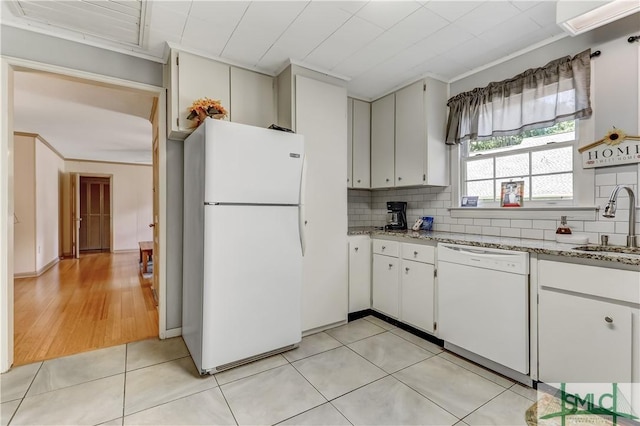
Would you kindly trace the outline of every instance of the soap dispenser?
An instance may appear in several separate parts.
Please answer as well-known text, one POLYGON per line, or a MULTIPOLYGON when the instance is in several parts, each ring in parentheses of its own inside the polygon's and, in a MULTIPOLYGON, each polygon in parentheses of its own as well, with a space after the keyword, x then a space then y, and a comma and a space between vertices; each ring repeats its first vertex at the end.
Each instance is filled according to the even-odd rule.
POLYGON ((568 227, 567 222, 567 217, 565 216, 561 216, 560 226, 556 229, 556 234, 571 234, 572 232, 570 228, 568 227))

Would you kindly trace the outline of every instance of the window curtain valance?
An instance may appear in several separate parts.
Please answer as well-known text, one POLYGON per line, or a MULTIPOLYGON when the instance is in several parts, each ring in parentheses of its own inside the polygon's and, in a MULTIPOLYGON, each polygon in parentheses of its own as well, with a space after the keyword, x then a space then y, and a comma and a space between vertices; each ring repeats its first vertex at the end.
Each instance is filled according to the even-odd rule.
POLYGON ((499 136, 515 135, 527 130, 548 127, 563 121, 590 117, 592 113, 590 101, 590 49, 573 57, 569 56, 557 59, 540 68, 530 69, 510 79, 491 83, 486 87, 458 94, 448 100, 449 114, 447 125, 446 144, 455 144, 470 140, 481 140, 499 136))

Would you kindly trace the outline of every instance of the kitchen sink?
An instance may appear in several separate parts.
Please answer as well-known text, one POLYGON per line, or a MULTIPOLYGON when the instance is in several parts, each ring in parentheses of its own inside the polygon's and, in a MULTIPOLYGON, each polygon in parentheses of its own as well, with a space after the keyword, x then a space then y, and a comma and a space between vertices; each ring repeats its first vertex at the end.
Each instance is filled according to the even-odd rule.
POLYGON ((629 254, 640 255, 640 248, 636 247, 615 246, 593 245, 585 245, 572 248, 575 250, 591 252, 599 252, 622 253, 629 254))

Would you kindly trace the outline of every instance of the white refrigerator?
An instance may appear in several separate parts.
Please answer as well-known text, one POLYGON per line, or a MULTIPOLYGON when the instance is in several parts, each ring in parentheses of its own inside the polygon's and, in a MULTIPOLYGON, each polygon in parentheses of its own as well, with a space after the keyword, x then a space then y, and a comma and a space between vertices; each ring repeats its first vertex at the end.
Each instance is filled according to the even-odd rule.
POLYGON ((200 374, 213 373, 296 347, 301 339, 301 295, 303 246, 302 205, 304 142, 300 135, 207 118, 184 142, 183 314, 182 335, 200 374))

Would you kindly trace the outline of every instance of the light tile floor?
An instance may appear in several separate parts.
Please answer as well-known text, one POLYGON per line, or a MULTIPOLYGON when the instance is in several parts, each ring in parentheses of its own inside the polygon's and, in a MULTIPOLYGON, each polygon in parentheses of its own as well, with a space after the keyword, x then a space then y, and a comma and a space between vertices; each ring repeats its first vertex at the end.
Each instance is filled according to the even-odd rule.
POLYGON ((261 425, 265 424, 316 425, 525 425, 525 412, 536 401, 536 391, 522 386, 445 351, 440 347, 373 317, 366 317, 328 331, 305 337, 298 349, 211 376, 200 377, 181 338, 143 341, 18 367, 1 376, 1 425, 218 425, 261 425))

